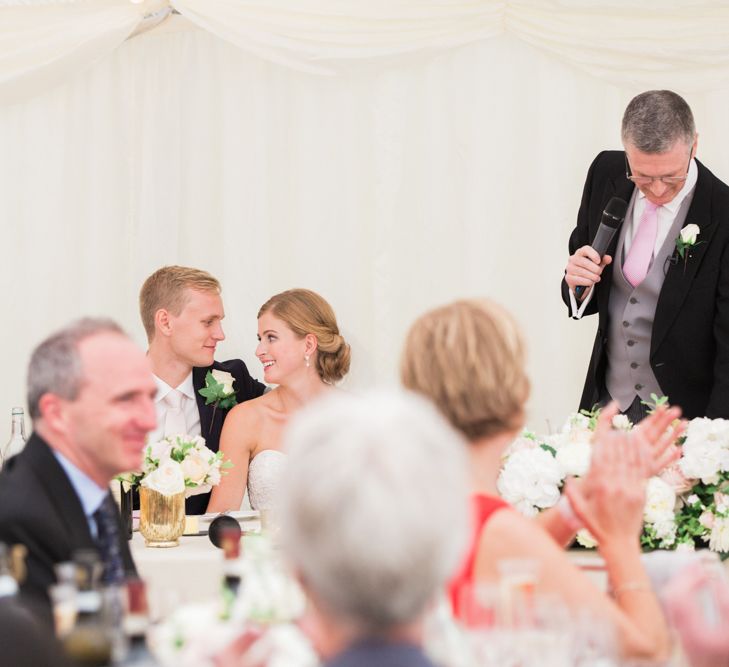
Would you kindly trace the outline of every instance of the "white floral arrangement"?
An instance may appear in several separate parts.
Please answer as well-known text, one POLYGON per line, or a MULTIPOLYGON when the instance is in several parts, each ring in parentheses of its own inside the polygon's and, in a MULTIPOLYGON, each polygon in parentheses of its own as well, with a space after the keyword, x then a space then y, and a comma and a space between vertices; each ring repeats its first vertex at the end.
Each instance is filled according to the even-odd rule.
MULTIPOLYGON (((679 442, 681 458, 648 481, 641 544, 646 550, 663 549, 692 550, 705 547, 729 557, 729 420, 721 419, 695 418, 689 424, 685 435, 679 442)), ((583 476, 589 468, 592 436, 599 411, 570 415, 562 429, 554 435, 540 436, 527 430, 507 448, 497 485, 500 495, 523 514, 533 516, 557 503, 566 478, 583 476)), ((587 548, 593 548, 597 545, 587 531, 583 530, 577 534, 578 543, 587 548)), ((613 427, 629 430, 634 426, 621 415, 614 417, 613 427)), ((666 398, 653 397, 655 406, 666 403, 666 398)))
POLYGON ((178 609, 154 630, 151 640, 152 651, 163 666, 175 667, 213 667, 216 658, 234 639, 245 633, 255 636, 245 654, 246 664, 274 667, 315 667, 320 663, 309 641, 295 623, 305 613, 306 601, 302 590, 283 564, 282 559, 272 539, 264 533, 243 535, 242 556, 236 562, 241 581, 237 596, 232 598, 224 588, 220 600, 202 604, 186 605, 178 609))
POLYGON ((206 493, 214 486, 219 484, 223 470, 232 467, 231 463, 223 460, 222 452, 214 452, 205 446, 205 441, 201 436, 180 435, 168 436, 156 442, 147 445, 144 452, 144 458, 141 471, 122 474, 118 478, 124 486, 125 491, 132 487, 144 486, 165 495, 171 495, 183 492, 188 496, 206 493))

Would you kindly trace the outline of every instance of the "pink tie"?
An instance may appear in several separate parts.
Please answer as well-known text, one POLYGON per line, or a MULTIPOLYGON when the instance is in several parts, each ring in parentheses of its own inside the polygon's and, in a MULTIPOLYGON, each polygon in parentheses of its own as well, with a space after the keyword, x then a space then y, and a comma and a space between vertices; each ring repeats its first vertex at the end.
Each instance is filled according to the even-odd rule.
POLYGON ((633 287, 638 286, 646 277, 654 250, 657 233, 657 211, 658 205, 646 200, 645 208, 640 220, 637 232, 633 240, 623 266, 623 273, 633 287))

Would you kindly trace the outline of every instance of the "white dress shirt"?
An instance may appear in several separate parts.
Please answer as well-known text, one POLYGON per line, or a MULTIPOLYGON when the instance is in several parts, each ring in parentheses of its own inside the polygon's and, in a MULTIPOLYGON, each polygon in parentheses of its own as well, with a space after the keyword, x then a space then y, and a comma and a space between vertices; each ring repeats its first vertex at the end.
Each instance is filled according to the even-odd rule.
POLYGON ((176 388, 172 388, 165 382, 155 375, 154 378, 157 385, 157 393, 155 399, 157 426, 148 436, 148 443, 154 443, 163 437, 168 406, 163 400, 170 391, 177 389, 183 396, 181 407, 185 420, 187 435, 197 436, 201 435, 200 417, 196 400, 191 371, 187 377, 176 388))
POLYGON ((90 478, 59 452, 53 451, 54 455, 66 474, 80 501, 89 526, 92 537, 96 539, 98 531, 95 519, 93 517, 94 513, 98 510, 109 491, 108 487, 100 487, 90 478))
MULTIPOLYGON (((660 250, 685 198, 696 186, 698 172, 694 158, 692 159, 689 166, 687 178, 682 188, 672 200, 657 209, 657 231, 654 249, 654 254, 660 250)), ((640 220, 646 205, 646 196, 636 188, 636 193, 633 199, 633 206, 631 219, 625 234, 624 245, 624 252, 626 256, 636 235, 640 220)), ((593 290, 591 287, 578 307, 575 295, 572 290, 569 290, 571 316, 575 319, 580 319, 593 295, 593 290)), ((621 259, 613 257, 613 263, 621 259)))

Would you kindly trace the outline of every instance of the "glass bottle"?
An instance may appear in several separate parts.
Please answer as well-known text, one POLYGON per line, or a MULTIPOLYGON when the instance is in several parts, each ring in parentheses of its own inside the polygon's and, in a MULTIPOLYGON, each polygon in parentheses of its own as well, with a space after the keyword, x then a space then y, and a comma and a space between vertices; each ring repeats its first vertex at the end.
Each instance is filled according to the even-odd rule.
POLYGON ((18 592, 18 584, 13 574, 10 551, 5 543, 0 542, 0 598, 15 597, 18 592))
POLYGON ((103 603, 102 592, 98 584, 103 567, 95 550, 79 550, 72 555, 75 569, 77 591, 77 606, 78 614, 75 625, 62 639, 64 651, 78 667, 102 667, 111 663, 113 647, 103 603))
POLYGON ((147 632, 150 624, 148 603, 145 584, 143 580, 136 578, 131 578, 126 581, 126 608, 123 623, 123 630, 127 640, 130 654, 130 658, 134 659, 145 655, 147 650, 146 639, 147 632))
POLYGON ((221 544, 224 554, 222 590, 222 599, 223 607, 220 615, 225 619, 230 619, 241 584, 240 559, 240 544, 241 532, 239 526, 237 529, 226 526, 221 529, 221 544))
POLYGON ((25 433, 24 410, 20 407, 14 407, 11 412, 12 416, 11 437, 4 449, 3 458, 5 463, 13 456, 20 452, 24 448, 26 440, 25 433))

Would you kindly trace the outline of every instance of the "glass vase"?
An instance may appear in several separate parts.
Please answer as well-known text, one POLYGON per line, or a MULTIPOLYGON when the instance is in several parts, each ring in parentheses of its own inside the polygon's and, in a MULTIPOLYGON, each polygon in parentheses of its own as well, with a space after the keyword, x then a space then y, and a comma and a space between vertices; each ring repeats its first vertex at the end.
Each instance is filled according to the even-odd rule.
POLYGON ((140 489, 140 521, 139 528, 140 532, 145 539, 146 546, 163 548, 179 546, 179 537, 183 534, 185 523, 185 492, 167 496, 143 486, 140 489))

